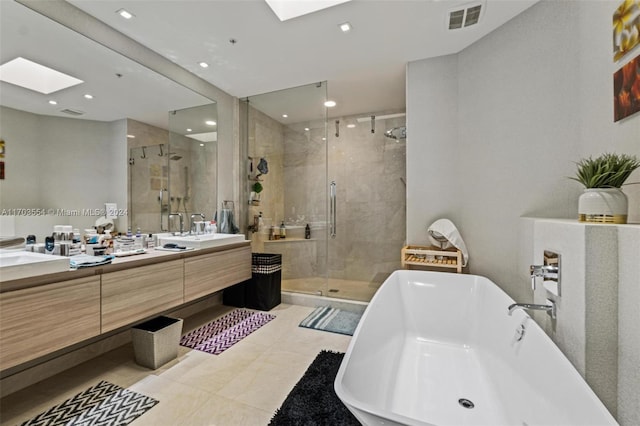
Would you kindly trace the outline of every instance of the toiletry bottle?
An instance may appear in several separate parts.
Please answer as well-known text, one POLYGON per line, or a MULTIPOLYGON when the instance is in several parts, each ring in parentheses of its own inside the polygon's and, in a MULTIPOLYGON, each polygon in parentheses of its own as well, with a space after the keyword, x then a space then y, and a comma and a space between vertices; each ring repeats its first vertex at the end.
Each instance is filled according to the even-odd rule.
POLYGON ((286 237, 286 230, 285 225, 283 220, 280 226, 280 239, 285 239, 286 237))
POLYGON ((148 236, 146 242, 146 248, 148 249, 152 249, 156 246, 155 245, 153 234, 148 234, 148 236))
POLYGON ((258 223, 258 230, 257 228, 256 232, 260 232, 263 228, 264 225, 263 222, 262 212, 259 212, 258 223))
POLYGON ((211 233, 213 234, 217 233, 217 225, 215 220, 213 220, 209 223, 211 223, 211 233))
POLYGON ((306 224, 305 229, 305 239, 310 239, 311 237, 311 232, 310 225, 308 224, 306 224))
POLYGON ((131 227, 128 227, 126 235, 127 237, 131 237, 133 236, 132 232, 131 227))
POLYGON ((273 225, 269 228, 269 232, 268 239, 270 240, 274 240, 275 236, 275 230, 273 225))

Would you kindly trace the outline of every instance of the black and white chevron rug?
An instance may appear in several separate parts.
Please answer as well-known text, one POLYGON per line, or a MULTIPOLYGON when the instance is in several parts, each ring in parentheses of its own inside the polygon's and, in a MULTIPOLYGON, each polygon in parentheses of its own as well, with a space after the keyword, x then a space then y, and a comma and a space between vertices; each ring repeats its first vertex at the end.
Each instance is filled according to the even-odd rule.
POLYGON ((34 426, 73 425, 94 426, 99 425, 104 426, 127 425, 157 404, 159 401, 141 394, 123 388, 105 381, 102 381, 96 385, 51 408, 22 424, 22 426, 34 426))

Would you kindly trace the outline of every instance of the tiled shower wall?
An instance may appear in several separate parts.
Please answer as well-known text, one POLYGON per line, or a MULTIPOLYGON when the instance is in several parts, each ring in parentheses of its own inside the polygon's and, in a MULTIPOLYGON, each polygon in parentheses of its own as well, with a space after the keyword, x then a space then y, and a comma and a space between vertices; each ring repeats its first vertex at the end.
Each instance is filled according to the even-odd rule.
POLYGON ((358 122, 355 117, 340 117, 339 136, 335 136, 335 118, 329 121, 328 143, 322 140, 325 126, 305 123, 285 126, 253 108, 249 108, 249 156, 254 157, 254 167, 261 156, 269 162, 269 174, 261 176, 263 188, 260 206, 250 206, 249 211, 249 224, 257 212, 263 212, 265 228, 261 233, 252 235, 253 251, 283 253, 283 279, 323 276, 327 263, 330 278, 380 283, 393 271, 400 268, 400 251, 405 242, 405 211, 406 207, 405 162, 406 140, 397 141, 384 136, 385 131, 405 124, 404 117, 376 121, 374 134, 369 121, 358 122), (335 180, 337 185, 337 237, 329 240, 328 260, 326 253, 326 234, 328 214, 327 154, 329 181, 335 180), (311 241, 293 241, 304 236, 292 229, 286 241, 266 242, 270 224, 278 225, 283 219, 289 225, 304 227, 308 222, 312 229, 311 241), (356 124, 352 129, 346 124, 356 124))
MULTIPOLYGON (((384 136, 385 130, 404 125, 404 117, 376 121, 374 134, 370 122, 358 122, 355 117, 340 117, 338 136, 336 136, 335 119, 329 120, 328 132, 329 182, 335 181, 337 186, 337 236, 329 239, 328 262, 329 277, 378 283, 383 281, 393 271, 400 268, 400 251, 405 241, 405 211, 406 207, 405 162, 406 140, 397 141, 384 136), (355 124, 350 129, 347 124, 355 124)), ((287 185, 285 193, 285 214, 289 220, 303 225, 307 222, 317 223, 326 209, 328 186, 326 179, 325 148, 320 138, 311 137, 291 126, 285 132, 284 146, 285 158, 284 174, 287 185)), ((324 260, 321 255, 318 260, 319 268, 323 266, 324 260)))

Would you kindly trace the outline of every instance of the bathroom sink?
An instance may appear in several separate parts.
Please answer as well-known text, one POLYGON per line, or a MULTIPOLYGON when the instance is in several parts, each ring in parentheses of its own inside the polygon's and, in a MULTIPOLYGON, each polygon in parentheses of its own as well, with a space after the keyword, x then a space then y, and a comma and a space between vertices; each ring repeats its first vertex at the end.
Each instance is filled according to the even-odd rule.
POLYGON ((244 234, 229 234, 218 233, 214 234, 193 235, 177 236, 159 236, 160 244, 163 245, 168 243, 172 243, 189 248, 204 248, 217 247, 240 242, 244 242, 245 238, 244 234))
POLYGON ((0 252, 0 281, 5 281, 40 275, 69 271, 70 266, 69 257, 23 251, 9 251, 7 252, 0 252))

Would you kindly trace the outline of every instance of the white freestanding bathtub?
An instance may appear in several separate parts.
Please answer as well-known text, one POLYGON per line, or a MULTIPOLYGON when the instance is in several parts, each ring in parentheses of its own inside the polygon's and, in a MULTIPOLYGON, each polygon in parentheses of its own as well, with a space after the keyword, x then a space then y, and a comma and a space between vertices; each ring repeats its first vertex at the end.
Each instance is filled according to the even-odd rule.
POLYGON ((368 425, 511 425, 524 426, 547 425, 616 425, 615 420, 568 360, 543 331, 525 312, 519 309, 509 316, 507 307, 514 301, 492 282, 485 277, 448 273, 404 270, 394 272, 379 289, 368 306, 354 334, 335 380, 335 389, 338 396, 361 423, 368 425), (524 327, 524 336, 518 340, 520 326, 524 327))

